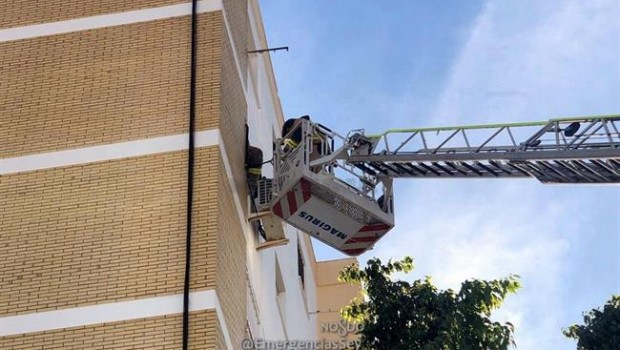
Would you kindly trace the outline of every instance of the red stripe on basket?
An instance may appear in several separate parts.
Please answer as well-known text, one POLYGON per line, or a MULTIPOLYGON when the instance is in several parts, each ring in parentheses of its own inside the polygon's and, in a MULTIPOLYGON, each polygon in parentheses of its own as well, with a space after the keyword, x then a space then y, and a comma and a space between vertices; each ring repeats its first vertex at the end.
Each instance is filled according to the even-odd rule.
POLYGON ((343 250, 343 252, 349 255, 358 255, 366 250, 365 248, 360 248, 356 249, 347 249, 343 250))
POLYGON ((276 203, 273 208, 273 212, 278 216, 282 218, 284 218, 282 213, 282 209, 280 201, 276 203))
POLYGON ((311 199, 311 195, 312 197, 311 190, 311 186, 310 182, 304 179, 301 179, 300 183, 302 191, 304 203, 311 199))
POLYGON ((287 192, 288 205, 289 203, 289 209, 290 215, 293 215, 297 210, 297 203, 295 194, 294 190, 287 192))
POLYGON ((352 238, 346 241, 345 244, 361 243, 366 242, 375 242, 381 236, 367 236, 369 237, 364 237, 352 238))
POLYGON ((365 226, 361 228, 358 232, 378 231, 381 231, 386 230, 390 228, 390 226, 385 224, 380 223, 378 224, 374 224, 365 226))

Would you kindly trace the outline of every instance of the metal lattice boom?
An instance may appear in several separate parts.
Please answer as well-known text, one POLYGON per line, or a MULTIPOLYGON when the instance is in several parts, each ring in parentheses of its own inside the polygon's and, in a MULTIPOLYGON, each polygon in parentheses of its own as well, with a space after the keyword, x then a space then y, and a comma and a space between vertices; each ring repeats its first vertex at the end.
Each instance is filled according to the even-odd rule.
MULTIPOLYGON (((359 130, 342 136, 319 124, 300 117, 285 135, 274 141, 274 178, 259 185, 261 209, 270 208, 268 218, 278 218, 348 255, 358 255, 368 250, 394 226, 393 178, 535 178, 544 183, 590 184, 620 184, 620 115, 549 120, 544 122, 391 130, 380 135, 370 136, 359 130)), ((272 238, 285 237, 278 231, 272 238)), ((272 222, 271 227, 279 226, 272 222)))
POLYGON ((350 141, 351 150, 346 162, 372 176, 395 178, 503 178, 534 177, 544 183, 620 183, 620 115, 556 119, 545 122, 521 123, 392 130, 380 135, 372 136, 360 135, 366 144, 350 141))

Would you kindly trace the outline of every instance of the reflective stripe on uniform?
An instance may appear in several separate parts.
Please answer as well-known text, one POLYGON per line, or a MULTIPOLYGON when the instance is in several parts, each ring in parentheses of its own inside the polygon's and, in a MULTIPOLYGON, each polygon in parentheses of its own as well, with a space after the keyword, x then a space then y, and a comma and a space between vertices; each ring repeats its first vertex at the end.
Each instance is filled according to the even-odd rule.
POLYGON ((284 140, 284 144, 288 147, 292 149, 293 148, 297 147, 299 144, 300 143, 288 138, 284 140))
POLYGON ((247 171, 250 175, 254 175, 259 176, 261 175, 261 168, 248 168, 247 171))

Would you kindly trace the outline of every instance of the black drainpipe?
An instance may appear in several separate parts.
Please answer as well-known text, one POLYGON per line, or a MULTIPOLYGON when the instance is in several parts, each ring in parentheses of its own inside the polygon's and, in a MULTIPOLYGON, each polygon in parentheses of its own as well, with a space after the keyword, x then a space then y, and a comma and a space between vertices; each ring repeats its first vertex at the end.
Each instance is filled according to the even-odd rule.
POLYGON ((188 350, 189 340, 189 305, 191 254, 192 226, 192 219, 194 170, 195 154, 195 142, 194 138, 196 113, 195 109, 196 93, 196 67, 197 45, 197 0, 192 0, 191 29, 190 60, 190 85, 189 108, 189 139, 188 162, 187 185, 187 214, 185 267, 183 300, 183 321, 182 350, 188 350))

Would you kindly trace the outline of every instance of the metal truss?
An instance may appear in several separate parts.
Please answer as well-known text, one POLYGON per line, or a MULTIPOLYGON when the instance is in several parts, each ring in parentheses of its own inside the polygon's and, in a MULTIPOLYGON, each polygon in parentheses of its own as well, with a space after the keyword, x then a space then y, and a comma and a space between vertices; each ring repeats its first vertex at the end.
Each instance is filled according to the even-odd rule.
POLYGON ((376 178, 511 178, 534 177, 544 183, 620 183, 620 115, 609 115, 550 120, 546 122, 521 123, 410 129, 391 130, 381 135, 372 136, 357 134, 347 139, 348 155, 345 162, 376 178))

